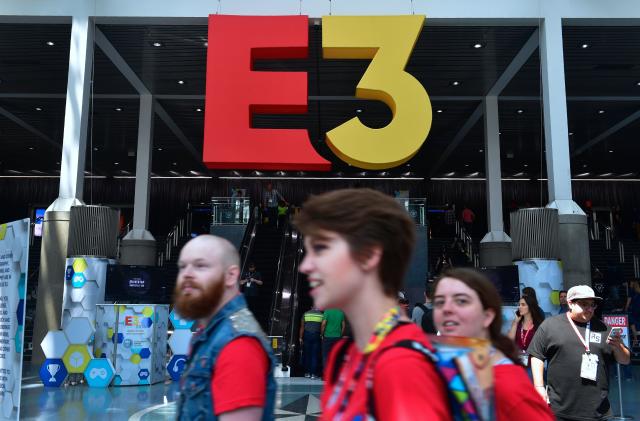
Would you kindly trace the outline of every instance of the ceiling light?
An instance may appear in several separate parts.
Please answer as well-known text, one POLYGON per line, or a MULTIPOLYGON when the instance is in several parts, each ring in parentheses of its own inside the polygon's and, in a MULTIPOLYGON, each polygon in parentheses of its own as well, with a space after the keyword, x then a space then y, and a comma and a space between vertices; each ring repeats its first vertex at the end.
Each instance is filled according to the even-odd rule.
POLYGON ((115 166, 119 165, 119 162, 114 162, 114 165, 117 165, 115 166))
POLYGON ((442 109, 439 109, 435 112, 440 113, 444 112, 443 111, 442 109))
POLYGON ((484 47, 486 45, 483 43, 475 43, 473 46, 474 49, 480 49, 484 47))
POLYGON ((640 81, 639 81, 635 83, 637 84, 635 85, 640 86, 640 81))
POLYGON ((356 109, 356 113, 362 113, 362 109, 356 109))
POLYGON ((50 46, 54 46, 56 44, 52 41, 48 41, 47 40, 46 45, 50 46))
POLYGON ((524 112, 524 110, 522 109, 518 109, 516 112, 519 114, 523 114, 524 112))
POLYGON ((208 41, 204 41, 203 45, 204 47, 208 47, 208 41))
POLYGON ((388 173, 385 171, 384 171, 379 174, 382 176, 386 176, 388 173))
POLYGON ((117 112, 121 112, 122 110, 122 108, 118 107, 117 107, 113 109, 117 112))
POLYGON ((479 175, 479 172, 476 172, 469 174, 468 178, 469 177, 474 177, 479 175))
POLYGON ((615 152, 612 150, 607 151, 610 153, 611 153, 615 152))
POLYGON ((33 146, 30 146, 28 149, 32 151, 35 149, 33 146))
POLYGON ((190 173, 193 175, 198 175, 200 174, 196 171, 191 170, 190 173))
POLYGON ((575 176, 577 177, 582 177, 590 175, 590 173, 588 172, 584 172, 586 173, 582 173, 575 176))
POLYGON ((56 161, 56 165, 60 165, 60 164, 59 160, 57 163, 56 161))
POLYGON ((196 112, 202 112, 202 109, 200 108, 196 108, 196 112))
POLYGON ((185 81, 183 80, 178 80, 177 83, 181 85, 184 85, 185 83, 185 81))
POLYGON ((601 177, 607 177, 612 175, 614 173, 609 172, 607 173, 600 174, 601 177))
POLYGON ((500 135, 502 135, 502 132, 497 133, 500 135))
POLYGON ((452 81, 451 84, 453 86, 459 86, 460 84, 460 82, 458 81, 452 81))
POLYGON ((411 167, 411 164, 406 164, 406 167, 411 167))
POLYGON ((569 136, 573 136, 575 134, 573 132, 569 132, 569 136))
POLYGON ((40 107, 35 107, 35 110, 38 111, 42 111, 42 108, 40 107))
POLYGON ((587 166, 587 164, 583 164, 583 168, 586 168, 587 166))
POLYGON ((98 147, 94 147, 93 149, 94 151, 98 151, 98 147))
POLYGON ((604 114, 605 112, 605 110, 601 109, 599 111, 598 109, 598 114, 604 114))
POLYGON ((524 175, 526 173, 522 172, 518 172, 518 173, 513 174, 513 177, 519 177, 524 175))
POLYGON ((527 166, 528 168, 528 164, 524 164, 525 169, 527 166))
POLYGON ((448 177, 455 175, 455 172, 451 172, 446 174, 444 175, 448 177))
POLYGON ((483 152, 483 149, 479 149, 478 152, 481 153, 483 152))
POLYGON ((465 167, 469 167, 469 164, 465 164, 465 167))
POLYGON ((173 167, 174 166, 177 166, 177 162, 172 162, 173 167))
POLYGON ((635 173, 631 172, 629 173, 621 174, 620 177, 627 177, 635 175, 635 173))
POLYGON ((158 147, 157 150, 157 151, 161 151, 164 149, 162 147, 158 147))
POLYGON ((155 41, 157 42, 153 42, 152 45, 155 47, 161 47, 163 44, 161 42, 155 41))
POLYGON ((582 47, 580 48, 585 49, 589 47, 589 44, 585 43, 580 46, 582 47))

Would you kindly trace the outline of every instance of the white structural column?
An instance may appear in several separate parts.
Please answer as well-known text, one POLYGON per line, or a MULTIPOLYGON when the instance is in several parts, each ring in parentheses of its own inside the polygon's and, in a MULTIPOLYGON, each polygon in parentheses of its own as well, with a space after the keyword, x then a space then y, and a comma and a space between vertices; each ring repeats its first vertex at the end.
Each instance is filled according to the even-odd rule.
POLYGON ((558 15, 544 18, 541 27, 540 56, 542 74, 545 139, 549 202, 548 207, 558 209, 559 219, 559 242, 560 258, 563 262, 563 277, 565 290, 574 285, 590 283, 591 278, 587 223, 586 215, 572 199, 571 177, 566 98, 562 29, 562 20, 558 15))
POLYGON ((138 135, 136 162, 136 176, 134 205, 133 228, 124 238, 121 245, 120 263, 124 264, 147 265, 155 265, 155 240, 151 233, 147 230, 148 224, 150 193, 150 179, 152 160, 153 143, 154 107, 153 95, 145 93, 140 95, 140 101, 138 135))
POLYGON ((511 264, 511 239, 504 231, 502 200, 502 178, 501 174, 498 101, 497 96, 488 96, 483 99, 484 119, 485 149, 486 194, 487 198, 488 232, 480 242, 480 265, 485 266, 502 266, 511 264))
POLYGON ((88 117, 89 119, 89 101, 91 93, 90 85, 91 85, 94 49, 94 24, 89 16, 73 16, 72 21, 68 76, 63 141, 60 174, 60 181, 59 196, 49 208, 50 211, 69 211, 72 205, 82 204, 83 193, 88 117))

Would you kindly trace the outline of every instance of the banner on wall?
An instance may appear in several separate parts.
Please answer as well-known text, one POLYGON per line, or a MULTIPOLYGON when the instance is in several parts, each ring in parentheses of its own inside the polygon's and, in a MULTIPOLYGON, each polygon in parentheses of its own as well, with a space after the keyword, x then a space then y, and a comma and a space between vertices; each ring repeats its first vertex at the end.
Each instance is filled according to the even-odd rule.
POLYGON ((532 287, 536 292, 539 305, 547 316, 558 314, 559 308, 559 304, 557 300, 557 292, 563 289, 563 275, 561 262, 557 260, 541 259, 530 259, 514 262, 518 269, 520 291, 526 287, 532 287))
POLYGON ((30 219, 24 219, 0 225, 0 413, 3 420, 18 420, 19 416, 21 387, 25 308, 30 230, 30 219))

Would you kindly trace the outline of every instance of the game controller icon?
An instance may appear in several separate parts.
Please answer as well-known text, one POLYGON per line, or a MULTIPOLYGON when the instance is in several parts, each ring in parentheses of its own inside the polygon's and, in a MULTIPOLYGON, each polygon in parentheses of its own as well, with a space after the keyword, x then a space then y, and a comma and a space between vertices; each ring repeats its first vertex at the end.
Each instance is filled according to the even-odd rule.
POLYGON ((94 368, 90 371, 89 375, 91 378, 95 378, 99 377, 103 379, 107 379, 107 370, 104 368, 94 368))

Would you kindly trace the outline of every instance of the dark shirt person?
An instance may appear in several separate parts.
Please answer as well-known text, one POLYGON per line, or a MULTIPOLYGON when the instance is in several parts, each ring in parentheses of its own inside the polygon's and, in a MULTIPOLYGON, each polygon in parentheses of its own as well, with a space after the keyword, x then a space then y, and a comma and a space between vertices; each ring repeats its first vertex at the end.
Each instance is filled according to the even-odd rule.
POLYGON ((269 342, 251 313, 247 309, 244 297, 239 291, 239 256, 233 245, 223 238, 207 235, 201 235, 189 241, 181 250, 178 263, 179 270, 174 295, 174 307, 181 317, 199 322, 200 329, 191 341, 190 351, 180 383, 180 395, 177 411, 177 420, 192 420, 196 419, 230 421, 269 421, 274 419, 276 384, 272 374, 274 365, 269 342))
POLYGON ((558 420, 600 420, 609 418, 611 414, 608 392, 609 368, 611 363, 630 364, 630 352, 624 345, 619 335, 610 336, 611 328, 593 316, 597 305, 602 299, 596 296, 592 288, 586 285, 578 285, 569 289, 567 295, 569 312, 546 319, 539 327, 528 349, 530 355, 534 385, 539 394, 548 401, 558 420), (547 375, 547 385, 544 384, 544 361, 548 362, 547 375))

